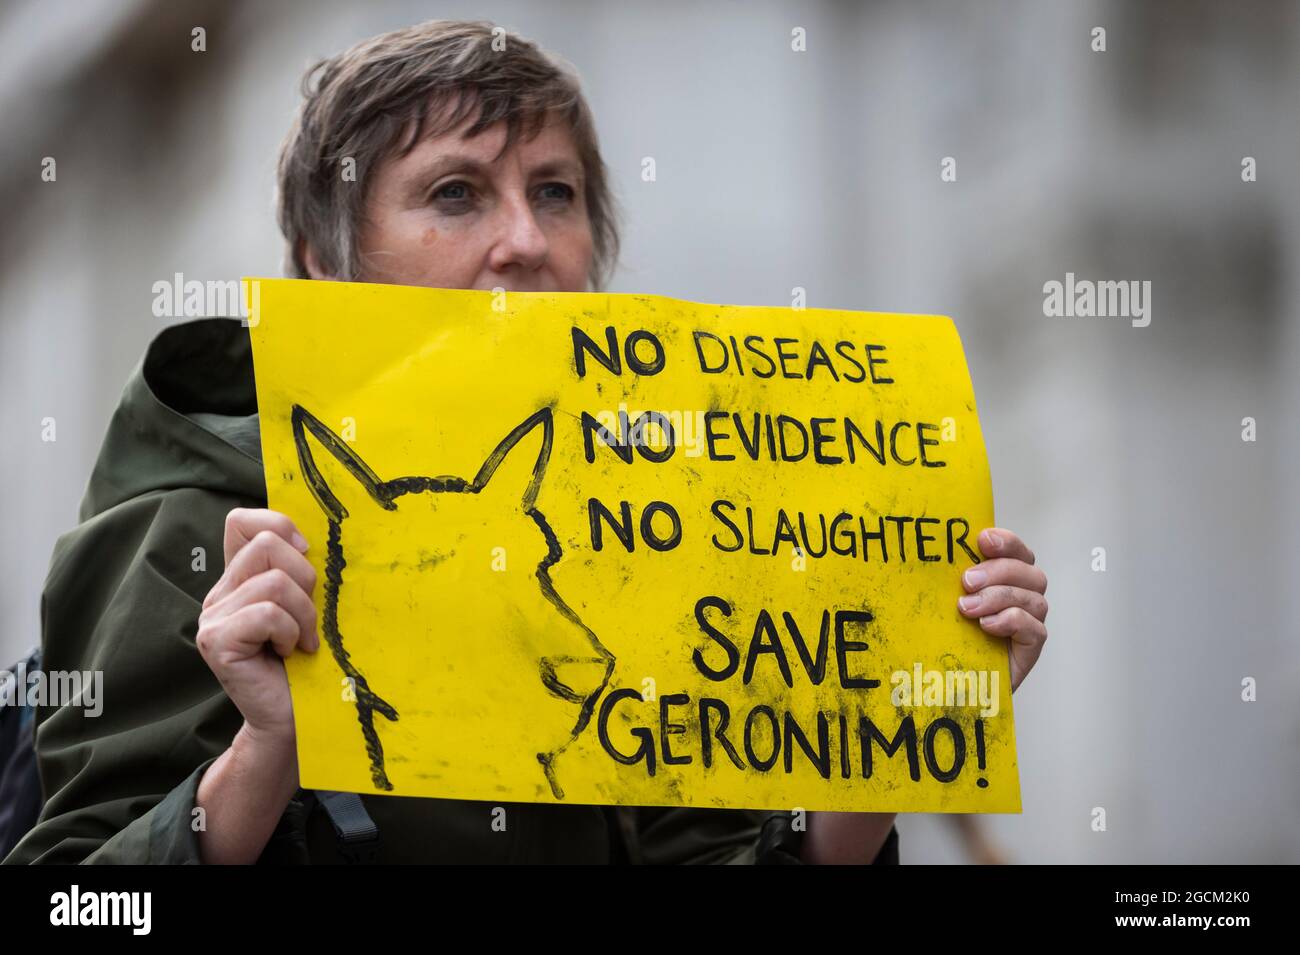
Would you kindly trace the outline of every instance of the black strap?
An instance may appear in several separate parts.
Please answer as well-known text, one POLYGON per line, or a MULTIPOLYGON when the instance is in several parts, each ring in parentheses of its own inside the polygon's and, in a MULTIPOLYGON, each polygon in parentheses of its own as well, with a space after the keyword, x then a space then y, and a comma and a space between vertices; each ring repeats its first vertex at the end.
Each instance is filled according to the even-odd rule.
POLYGON ((340 853, 349 864, 373 864, 377 858, 379 843, 379 830, 367 811, 359 795, 350 792, 316 791, 315 795, 328 814, 340 843, 340 853))
POLYGON ((29 654, 25 661, 0 672, 4 676, 0 681, 0 859, 4 858, 35 825, 44 804, 34 742, 36 706, 30 701, 22 707, 7 705, 10 681, 25 680, 32 674, 40 671, 41 652, 39 646, 29 654))

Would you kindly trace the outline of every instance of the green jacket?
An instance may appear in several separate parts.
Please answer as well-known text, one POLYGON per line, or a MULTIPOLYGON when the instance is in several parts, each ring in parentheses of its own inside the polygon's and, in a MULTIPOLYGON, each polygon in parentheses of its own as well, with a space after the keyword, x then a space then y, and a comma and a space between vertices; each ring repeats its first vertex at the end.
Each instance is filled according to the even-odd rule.
MULTIPOLYGON (((36 750, 46 803, 37 825, 5 859, 6 863, 199 863, 193 812, 198 780, 240 729, 241 716, 197 651, 195 637, 202 600, 222 573, 224 516, 234 507, 266 507, 248 331, 235 320, 205 319, 170 327, 157 336, 129 380, 109 427, 80 509, 80 525, 57 541, 40 605, 45 669, 103 671, 103 712, 92 719, 76 706, 41 708, 37 714, 36 750)), ((364 795, 362 801, 381 832, 377 862, 496 863, 797 863, 800 841, 785 812, 507 803, 505 833, 492 831, 493 803, 364 795)), ((343 861, 329 816, 311 795, 299 789, 260 860, 267 863, 330 863, 343 861)), ((896 829, 875 862, 898 862, 896 829)))

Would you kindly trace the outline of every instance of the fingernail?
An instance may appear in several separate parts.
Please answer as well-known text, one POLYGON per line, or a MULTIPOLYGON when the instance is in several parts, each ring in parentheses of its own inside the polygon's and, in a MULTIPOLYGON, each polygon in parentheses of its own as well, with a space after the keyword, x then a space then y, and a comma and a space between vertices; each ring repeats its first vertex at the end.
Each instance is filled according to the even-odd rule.
POLYGON ((308 549, 309 544, 305 537, 300 532, 294 531, 292 538, 292 542, 296 549, 303 553, 305 553, 308 549))
POLYGON ((981 626, 988 626, 993 619, 995 615, 990 615, 979 618, 979 622, 981 626))
POLYGON ((971 568, 966 571, 963 576, 963 580, 968 587, 973 589, 981 587, 987 582, 987 573, 982 570, 975 568, 971 568))
POLYGON ((958 602, 961 609, 968 612, 975 609, 980 603, 981 599, 978 595, 962 596, 958 602))
POLYGON ((1002 542, 1000 535, 990 532, 988 534, 988 539, 991 547, 1000 549, 1002 542))

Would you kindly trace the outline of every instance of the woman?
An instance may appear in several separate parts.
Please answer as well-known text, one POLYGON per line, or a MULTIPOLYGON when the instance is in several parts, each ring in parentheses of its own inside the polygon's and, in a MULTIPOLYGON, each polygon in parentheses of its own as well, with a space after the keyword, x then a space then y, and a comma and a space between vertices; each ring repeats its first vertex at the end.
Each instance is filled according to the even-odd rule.
MULTIPOLYGON (((810 813, 806 833, 792 829, 788 813, 489 803, 366 796, 340 807, 298 789, 293 713, 282 658, 320 648, 312 597, 316 576, 304 553, 312 546, 286 516, 267 510, 247 332, 234 322, 216 319, 172 327, 157 337, 130 382, 112 423, 82 507, 82 525, 58 543, 43 599, 45 663, 51 669, 103 669, 108 704, 95 724, 71 707, 44 714, 37 745, 48 801, 40 822, 6 861, 187 862, 334 862, 360 844, 375 861, 510 862, 897 862, 893 814, 810 813), (219 541, 224 572, 206 566, 219 541)), ((529 291, 583 291, 602 285, 618 252, 613 207, 588 108, 570 71, 529 42, 486 23, 433 22, 371 39, 321 64, 308 75, 305 102, 283 148, 279 170, 280 220, 293 276, 443 287, 529 291)), ((967 572, 966 587, 980 604, 961 609, 1010 642, 1013 689, 1033 664, 1045 639, 1045 578, 1016 534, 991 528, 978 539, 987 561, 967 572)))

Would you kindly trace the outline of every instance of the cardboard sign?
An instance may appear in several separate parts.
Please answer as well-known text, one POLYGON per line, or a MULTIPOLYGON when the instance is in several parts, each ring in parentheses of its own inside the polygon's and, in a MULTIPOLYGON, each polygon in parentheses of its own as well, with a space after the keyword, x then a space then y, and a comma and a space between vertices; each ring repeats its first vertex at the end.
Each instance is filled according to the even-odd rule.
POLYGON ((994 522, 987 461, 960 340, 947 317, 706 305, 642 295, 500 293, 289 280, 257 280, 250 319, 270 507, 290 516, 311 542, 322 652, 288 660, 303 787, 480 800, 862 811, 1020 811, 1006 642, 959 615, 960 573, 979 560, 977 533, 994 522))

